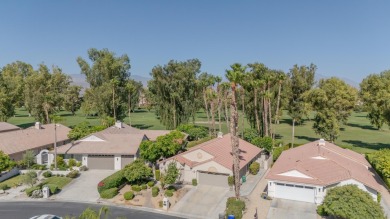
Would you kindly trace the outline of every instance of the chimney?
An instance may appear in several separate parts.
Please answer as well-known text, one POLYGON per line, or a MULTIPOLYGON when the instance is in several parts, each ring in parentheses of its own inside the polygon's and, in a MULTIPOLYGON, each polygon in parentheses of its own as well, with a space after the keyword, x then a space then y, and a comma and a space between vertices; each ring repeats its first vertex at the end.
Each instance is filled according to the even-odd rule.
POLYGON ((123 128, 122 122, 120 121, 116 121, 115 126, 115 127, 120 129, 123 128))
POLYGON ((35 128, 39 130, 40 128, 41 130, 41 123, 40 122, 36 122, 35 124, 35 128))
POLYGON ((223 138, 223 133, 222 132, 218 132, 217 137, 219 138, 223 138))

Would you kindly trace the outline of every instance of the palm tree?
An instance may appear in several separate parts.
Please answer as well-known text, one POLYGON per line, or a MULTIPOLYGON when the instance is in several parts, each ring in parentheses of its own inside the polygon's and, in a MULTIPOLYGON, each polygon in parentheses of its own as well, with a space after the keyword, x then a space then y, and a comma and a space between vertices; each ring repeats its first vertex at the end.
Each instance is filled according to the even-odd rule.
POLYGON ((54 160, 55 166, 55 170, 57 170, 57 123, 60 123, 58 122, 63 121, 63 118, 57 115, 52 115, 51 118, 51 120, 54 124, 54 147, 55 151, 54 160))
POLYGON ((226 70, 226 78, 230 81, 231 85, 232 95, 232 100, 230 105, 231 107, 231 119, 230 124, 231 142, 233 158, 233 171, 235 187, 235 193, 236 199, 239 199, 240 193, 240 180, 239 161, 240 163, 239 156, 239 150, 238 127, 238 117, 237 106, 236 93, 236 89, 238 85, 241 81, 245 72, 246 67, 245 67, 238 63, 234 63, 236 64, 231 65, 231 70, 226 70))
POLYGON ((219 131, 220 133, 221 131, 221 98, 222 100, 221 95, 221 89, 220 84, 222 80, 222 78, 218 76, 215 77, 215 81, 217 84, 217 103, 218 115, 219 131))
POLYGON ((278 124, 279 124, 279 112, 280 102, 281 90, 281 86, 286 78, 286 74, 285 76, 284 72, 278 72, 277 76, 278 84, 278 88, 277 103, 275 117, 275 122, 273 123, 278 124))

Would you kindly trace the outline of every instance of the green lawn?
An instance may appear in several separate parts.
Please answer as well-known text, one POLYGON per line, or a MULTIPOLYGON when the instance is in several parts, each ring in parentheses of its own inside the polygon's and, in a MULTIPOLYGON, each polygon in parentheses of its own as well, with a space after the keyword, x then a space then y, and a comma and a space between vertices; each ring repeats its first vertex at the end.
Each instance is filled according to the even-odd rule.
POLYGON ((0 183, 0 187, 1 187, 6 184, 7 185, 11 188, 17 186, 22 183, 22 177, 24 176, 20 175, 18 175, 16 176, 11 178, 0 183))
MULTIPOLYGON (((340 146, 349 148, 361 153, 368 153, 381 148, 390 148, 390 131, 388 126, 384 126, 382 130, 377 130, 371 125, 366 117, 366 113, 353 113, 349 120, 347 125, 343 126, 339 137, 335 143, 340 146)), ((155 129, 153 130, 165 129, 165 127, 161 124, 154 111, 141 110, 137 110, 131 114, 131 124, 136 127, 143 129, 155 129)), ((321 137, 316 134, 312 128, 313 122, 308 120, 302 124, 296 125, 295 132, 295 143, 302 144, 319 139, 321 137)), ((279 124, 273 127, 275 130, 277 139, 282 140, 284 144, 290 143, 292 130, 291 119, 285 111, 284 114, 279 124)), ((67 126, 72 127, 83 121, 88 121, 93 125, 98 125, 101 120, 97 117, 86 117, 79 110, 74 117, 70 112, 63 111, 59 113, 64 119, 61 123, 67 126)), ((16 112, 16 116, 9 119, 8 122, 24 128, 34 124, 34 118, 28 116, 28 114, 25 110, 19 109, 16 112)), ((207 126, 207 118, 204 111, 199 111, 196 116, 196 124, 204 126, 207 126)), ((221 128, 223 133, 227 133, 226 121, 222 120, 221 128)), ((239 123, 239 132, 242 133, 242 117, 240 114, 239 123)), ((249 128, 249 123, 245 120, 245 128, 249 128)), ((128 123, 129 119, 125 117, 124 122, 128 123)), ((218 129, 218 124, 216 121, 216 126, 218 129)), ((215 120, 218 120, 217 115, 215 120)))
POLYGON ((43 181, 43 184, 53 184, 57 185, 59 189, 61 189, 71 182, 72 180, 72 179, 68 177, 64 177, 52 176, 54 177, 50 177, 43 181))

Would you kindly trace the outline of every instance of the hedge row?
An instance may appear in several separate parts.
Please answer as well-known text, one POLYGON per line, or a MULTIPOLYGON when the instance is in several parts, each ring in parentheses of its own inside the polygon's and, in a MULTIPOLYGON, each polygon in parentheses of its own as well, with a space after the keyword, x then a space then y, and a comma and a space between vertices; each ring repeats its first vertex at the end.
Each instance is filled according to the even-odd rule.
POLYGON ((116 188, 116 189, 125 183, 126 183, 126 179, 123 174, 123 171, 118 171, 113 174, 107 177, 100 182, 99 181, 98 187, 98 191, 103 199, 102 192, 103 192, 110 189, 116 188))
POLYGON ((115 188, 112 188, 105 190, 100 193, 101 198, 106 199, 110 199, 114 197, 118 194, 118 188, 114 187, 115 188))

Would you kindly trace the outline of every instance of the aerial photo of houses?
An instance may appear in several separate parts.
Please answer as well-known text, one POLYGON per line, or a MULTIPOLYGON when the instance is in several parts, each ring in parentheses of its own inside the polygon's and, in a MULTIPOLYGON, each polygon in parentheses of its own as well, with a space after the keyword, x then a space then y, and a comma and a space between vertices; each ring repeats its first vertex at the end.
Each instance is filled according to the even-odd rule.
POLYGON ((141 1, 47 1, 0 1, 0 219, 384 219, 390 217, 390 22, 389 1, 204 1, 153 0, 141 1))

